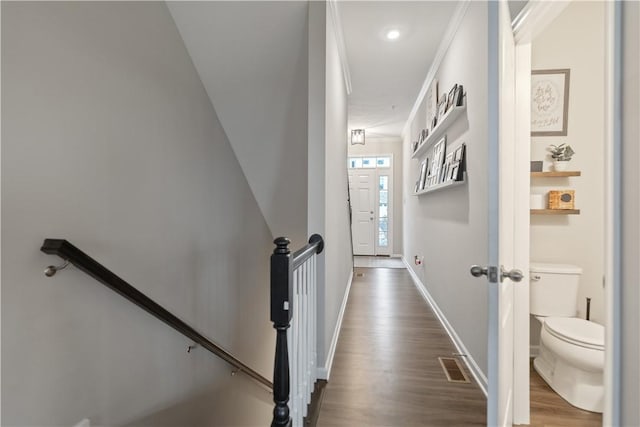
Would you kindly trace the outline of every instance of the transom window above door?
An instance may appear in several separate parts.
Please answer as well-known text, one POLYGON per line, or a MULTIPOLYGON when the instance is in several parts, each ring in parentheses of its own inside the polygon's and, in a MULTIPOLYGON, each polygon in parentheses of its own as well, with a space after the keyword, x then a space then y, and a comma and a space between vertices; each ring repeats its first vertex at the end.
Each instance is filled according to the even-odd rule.
POLYGON ((356 157, 348 157, 348 169, 373 168, 389 168, 391 165, 391 157, 389 156, 369 157, 360 156, 356 157))

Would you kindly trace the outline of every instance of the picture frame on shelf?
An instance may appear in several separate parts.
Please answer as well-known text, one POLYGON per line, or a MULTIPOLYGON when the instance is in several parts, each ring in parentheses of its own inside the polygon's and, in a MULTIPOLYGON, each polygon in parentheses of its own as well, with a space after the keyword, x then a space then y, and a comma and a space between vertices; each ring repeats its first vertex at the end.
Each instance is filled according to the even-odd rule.
POLYGON ((446 111, 447 103, 447 95, 442 95, 442 96, 439 102, 438 107, 437 122, 439 123, 445 115, 446 111))
POLYGON ((458 85, 456 83, 449 92, 447 98, 446 112, 447 112, 452 109, 455 105, 455 97, 458 85))
POLYGON ((430 169, 430 173, 429 186, 435 185, 439 183, 441 178, 442 170, 446 147, 446 134, 436 143, 434 145, 432 153, 432 160, 430 169))
POLYGON ((424 185, 426 177, 427 171, 427 163, 428 159, 426 159, 422 161, 420 168, 420 173, 418 183, 419 183, 417 192, 423 189, 424 189, 424 185))
POLYGON ((442 175, 440 181, 441 182, 447 182, 450 174, 450 169, 453 165, 454 161, 454 152, 452 152, 447 154, 444 161, 442 175))
POLYGON ((458 181, 458 173, 460 166, 457 162, 456 164, 452 165, 447 181, 452 182, 458 181))
POLYGON ((454 106, 462 106, 463 104, 464 92, 463 85, 459 84, 458 84, 455 92, 454 101, 454 106))
POLYGON ((569 95, 570 69, 549 69, 547 70, 533 70, 531 77, 531 136, 567 136, 569 95))
POLYGON ((465 145, 463 142, 454 152, 454 161, 462 161, 465 149, 465 145))
POLYGON ((426 118, 427 128, 432 131, 436 124, 436 121, 433 119, 437 119, 438 105, 439 98, 438 87, 438 79, 433 79, 425 95, 426 111, 426 118))

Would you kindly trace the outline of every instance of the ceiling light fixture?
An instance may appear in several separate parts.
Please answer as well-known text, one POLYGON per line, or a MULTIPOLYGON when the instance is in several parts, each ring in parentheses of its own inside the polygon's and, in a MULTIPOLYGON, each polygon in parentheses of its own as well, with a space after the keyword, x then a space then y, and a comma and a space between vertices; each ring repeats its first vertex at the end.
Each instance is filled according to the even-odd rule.
POLYGON ((364 145, 365 143, 365 130, 363 129, 355 129, 351 131, 351 143, 352 145, 359 144, 364 145))
POLYGON ((396 29, 395 29, 388 31, 386 34, 386 38, 389 40, 395 40, 399 38, 400 36, 400 32, 396 29))

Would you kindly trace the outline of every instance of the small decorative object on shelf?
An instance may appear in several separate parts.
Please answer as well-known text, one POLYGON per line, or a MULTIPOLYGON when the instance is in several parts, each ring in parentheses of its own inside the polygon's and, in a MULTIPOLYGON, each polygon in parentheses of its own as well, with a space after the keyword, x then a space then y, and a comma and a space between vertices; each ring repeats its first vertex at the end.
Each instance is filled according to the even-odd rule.
POLYGON ((567 209, 571 210, 575 209, 575 190, 549 190, 548 201, 549 209, 556 210, 556 209, 561 210, 567 209))
POLYGON ((568 162, 570 161, 575 152, 570 145, 565 143, 558 145, 550 145, 547 149, 551 152, 551 156, 553 160, 554 170, 559 171, 563 171, 567 169, 568 162))
POLYGON ((530 171, 533 172, 542 172, 543 166, 543 161, 531 161, 530 164, 530 171))

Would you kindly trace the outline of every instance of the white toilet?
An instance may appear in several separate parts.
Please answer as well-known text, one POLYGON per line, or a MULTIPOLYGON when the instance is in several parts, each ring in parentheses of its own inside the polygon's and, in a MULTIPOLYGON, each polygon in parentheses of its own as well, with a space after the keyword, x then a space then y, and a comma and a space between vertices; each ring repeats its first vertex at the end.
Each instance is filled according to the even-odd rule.
POLYGON ((534 368, 549 385, 562 397, 572 405, 585 410, 601 413, 603 409, 604 395, 603 373, 604 365, 604 327, 596 323, 575 317, 577 313, 577 297, 581 268, 571 265, 530 263, 530 312, 541 322, 540 353, 534 360, 534 368))

